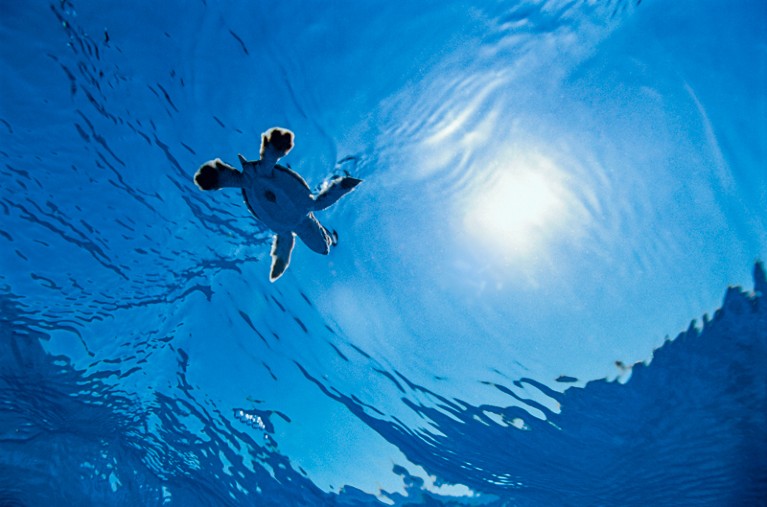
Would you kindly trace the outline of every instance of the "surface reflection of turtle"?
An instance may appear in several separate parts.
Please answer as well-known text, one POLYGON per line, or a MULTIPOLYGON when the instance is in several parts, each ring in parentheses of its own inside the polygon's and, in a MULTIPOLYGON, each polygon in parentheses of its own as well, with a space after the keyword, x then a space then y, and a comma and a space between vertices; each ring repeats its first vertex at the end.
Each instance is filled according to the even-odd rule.
POLYGON ((362 180, 351 177, 332 177, 315 197, 304 179, 292 170, 276 163, 292 149, 294 135, 290 130, 274 127, 263 134, 259 161, 249 161, 239 154, 242 172, 218 159, 207 162, 201 166, 194 176, 195 183, 202 190, 217 190, 223 188, 240 188, 249 211, 275 233, 271 251, 272 259, 270 277, 272 282, 279 278, 288 267, 296 235, 313 251, 326 255, 335 241, 331 235, 314 216, 314 212, 326 209, 357 186, 362 180))

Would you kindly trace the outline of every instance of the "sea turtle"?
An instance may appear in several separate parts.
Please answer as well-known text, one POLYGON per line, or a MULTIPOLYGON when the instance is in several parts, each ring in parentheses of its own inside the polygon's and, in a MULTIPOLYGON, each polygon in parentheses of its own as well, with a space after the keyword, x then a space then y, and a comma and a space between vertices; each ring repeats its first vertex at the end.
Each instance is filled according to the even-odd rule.
POLYGON ((348 176, 335 176, 326 182, 316 197, 304 179, 292 170, 276 163, 293 148, 294 133, 284 128, 275 127, 262 134, 260 160, 250 161, 238 154, 243 171, 239 171, 217 158, 202 165, 194 175, 194 182, 202 190, 217 190, 223 188, 241 188, 245 203, 249 211, 275 233, 271 250, 271 261, 270 282, 277 280, 288 267, 296 235, 312 250, 323 255, 328 254, 336 239, 318 222, 313 213, 327 208, 356 187, 362 180, 348 176))

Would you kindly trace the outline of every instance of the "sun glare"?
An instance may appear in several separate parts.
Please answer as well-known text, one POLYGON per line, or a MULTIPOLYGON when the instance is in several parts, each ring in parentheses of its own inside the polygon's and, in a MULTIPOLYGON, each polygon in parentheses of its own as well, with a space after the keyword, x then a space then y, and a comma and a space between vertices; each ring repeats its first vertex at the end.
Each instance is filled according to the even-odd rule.
POLYGON ((563 175, 561 170, 549 160, 536 154, 524 160, 517 159, 505 166, 499 166, 485 184, 475 189, 468 201, 463 221, 464 229, 477 242, 492 251, 490 258, 499 258, 508 262, 531 256, 544 246, 547 240, 556 234, 567 215, 567 197, 562 181, 563 175))

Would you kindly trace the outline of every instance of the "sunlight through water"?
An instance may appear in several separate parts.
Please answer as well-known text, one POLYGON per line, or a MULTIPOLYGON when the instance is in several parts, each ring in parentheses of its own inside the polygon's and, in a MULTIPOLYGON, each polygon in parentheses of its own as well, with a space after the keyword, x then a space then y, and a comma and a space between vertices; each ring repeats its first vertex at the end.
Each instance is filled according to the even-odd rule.
POLYGON ((578 203, 566 186, 567 175, 553 161, 538 153, 509 151, 495 156, 496 160, 489 163, 488 175, 465 198, 463 220, 466 235, 470 237, 475 255, 503 263, 506 267, 528 265, 540 259, 553 241, 561 241, 574 235, 575 229, 583 225, 576 222, 576 210, 578 203))

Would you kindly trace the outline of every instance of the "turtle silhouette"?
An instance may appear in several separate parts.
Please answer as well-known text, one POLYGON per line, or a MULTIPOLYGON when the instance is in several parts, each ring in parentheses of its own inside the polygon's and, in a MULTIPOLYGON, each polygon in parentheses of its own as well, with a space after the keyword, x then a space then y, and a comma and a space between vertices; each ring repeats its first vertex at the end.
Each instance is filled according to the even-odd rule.
POLYGON ((275 127, 262 134, 260 160, 250 161, 238 154, 242 172, 216 158, 202 165, 194 175, 194 182, 202 190, 206 191, 227 188, 240 188, 246 205, 251 214, 274 232, 271 254, 270 282, 275 282, 289 266, 296 235, 312 250, 326 256, 337 240, 316 219, 314 212, 326 209, 355 188, 362 180, 348 176, 334 176, 325 183, 318 194, 314 195, 307 183, 300 175, 288 168, 277 164, 278 160, 286 155, 294 146, 294 134, 290 130, 275 127))

